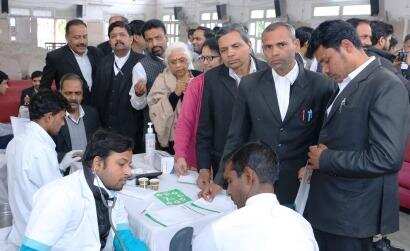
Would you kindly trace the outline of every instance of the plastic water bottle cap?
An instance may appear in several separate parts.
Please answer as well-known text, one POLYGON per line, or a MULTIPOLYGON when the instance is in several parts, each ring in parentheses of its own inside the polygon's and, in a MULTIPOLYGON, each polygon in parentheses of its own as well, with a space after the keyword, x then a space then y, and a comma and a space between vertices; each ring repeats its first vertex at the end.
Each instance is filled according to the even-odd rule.
POLYGON ((147 132, 149 133, 153 133, 152 122, 148 122, 148 128, 147 132))

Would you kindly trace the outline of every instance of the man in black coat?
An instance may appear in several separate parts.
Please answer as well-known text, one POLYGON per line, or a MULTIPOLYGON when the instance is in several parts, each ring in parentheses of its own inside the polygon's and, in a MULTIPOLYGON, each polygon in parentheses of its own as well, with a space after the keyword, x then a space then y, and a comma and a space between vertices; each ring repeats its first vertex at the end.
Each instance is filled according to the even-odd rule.
POLYGON ((143 131, 143 115, 142 110, 137 110, 131 105, 130 98, 130 91, 132 87, 132 78, 135 65, 145 56, 134 53, 131 49, 131 45, 133 39, 130 28, 125 22, 118 21, 111 24, 109 28, 110 45, 114 48, 114 53, 105 57, 99 68, 97 76, 97 84, 93 86, 92 92, 94 108, 95 106, 99 113, 101 121, 103 127, 110 129, 129 137, 133 139, 135 143, 134 152, 142 152, 143 147, 142 143, 143 131))
POLYGON ((205 73, 204 86, 200 118, 197 133, 197 150, 199 173, 198 184, 201 189, 207 186, 212 178, 212 174, 216 174, 225 144, 231 118, 233 106, 235 99, 238 94, 238 86, 242 77, 249 74, 268 67, 266 63, 258 60, 251 56, 251 45, 247 35, 242 28, 237 25, 232 25, 227 27, 223 27, 218 34, 218 42, 222 60, 224 64, 214 68, 205 73))
POLYGON ((372 250, 372 237, 378 234, 388 234, 397 231, 399 226, 399 211, 397 173, 401 166, 408 132, 409 116, 409 101, 405 87, 398 77, 382 66, 378 58, 368 57, 362 48, 359 38, 353 27, 342 20, 323 21, 313 33, 309 49, 322 64, 325 73, 338 82, 339 90, 337 95, 326 110, 326 116, 319 137, 319 144, 309 147, 308 169, 314 170, 310 183, 310 191, 305 214, 314 229, 317 242, 321 251, 350 251, 372 250))
POLYGON ((88 46, 87 27, 83 20, 75 19, 69 21, 66 25, 66 35, 67 45, 48 53, 46 59, 46 64, 43 70, 43 75, 40 88, 51 88, 52 82, 55 81, 56 89, 60 90, 60 80, 62 76, 68 73, 74 73, 81 77, 83 82, 84 104, 90 104, 91 93, 90 91, 92 86, 95 81, 98 66, 103 55, 96 47, 88 46))
POLYGON ((69 103, 69 109, 67 109, 65 120, 65 125, 60 130, 58 135, 54 137, 58 159, 60 163, 64 156, 71 151, 76 150, 84 151, 87 144, 95 131, 100 127, 100 123, 98 113, 93 107, 85 105, 80 105, 83 98, 82 86, 83 84, 81 78, 77 75, 73 73, 68 73, 62 77, 60 93, 66 98, 69 103))
POLYGON ((31 75, 32 87, 27 88, 22 90, 22 91, 20 99, 20 106, 24 105, 27 106, 29 105, 30 99, 34 94, 38 92, 40 88, 40 84, 43 73, 40 71, 34 71, 31 75))
POLYGON ((205 194, 212 198, 219 189, 215 186, 223 187, 224 181, 223 177, 226 157, 243 144, 250 141, 262 141, 274 148, 279 160, 279 179, 276 183, 275 189, 279 202, 283 205, 292 206, 299 188, 298 170, 306 165, 308 148, 317 142, 318 137, 327 103, 334 90, 334 83, 327 79, 323 75, 305 69, 301 58, 297 61, 295 56, 297 52, 298 42, 295 36, 295 29, 287 23, 277 22, 268 26, 262 34, 263 52, 271 67, 265 70, 251 74, 243 78, 239 86, 239 92, 234 108, 227 139, 224 150, 224 156, 213 184, 214 188, 210 188, 205 194))

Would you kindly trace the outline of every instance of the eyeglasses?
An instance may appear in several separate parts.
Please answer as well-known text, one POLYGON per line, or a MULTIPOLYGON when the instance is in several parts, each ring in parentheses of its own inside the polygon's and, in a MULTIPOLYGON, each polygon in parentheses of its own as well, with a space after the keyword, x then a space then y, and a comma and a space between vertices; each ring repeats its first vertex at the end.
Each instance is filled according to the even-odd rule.
POLYGON ((202 56, 202 54, 199 58, 199 60, 201 60, 203 62, 207 61, 210 62, 214 60, 215 58, 219 58, 220 57, 219 55, 211 56, 202 56))

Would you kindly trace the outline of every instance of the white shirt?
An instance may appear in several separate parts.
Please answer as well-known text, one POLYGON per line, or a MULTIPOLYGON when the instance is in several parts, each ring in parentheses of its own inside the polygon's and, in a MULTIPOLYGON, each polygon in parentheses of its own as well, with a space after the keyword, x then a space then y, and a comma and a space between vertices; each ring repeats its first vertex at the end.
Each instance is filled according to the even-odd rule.
POLYGON ((123 74, 121 70, 123 66, 124 66, 128 59, 130 55, 130 51, 128 51, 128 53, 123 57, 118 57, 118 56, 114 54, 114 62, 113 66, 115 77, 120 71, 123 74))
POLYGON ((248 198, 245 207, 239 209, 209 224, 193 241, 193 250, 198 251, 247 251, 251 250, 264 251, 280 250, 311 251, 317 251, 319 250, 310 225, 300 214, 286 207, 280 205, 274 193, 263 193, 248 198))
POLYGON ((82 74, 87 83, 89 89, 91 92, 92 83, 93 85, 92 76, 92 68, 88 55, 87 56, 88 51, 86 50, 83 55, 80 55, 71 50, 73 53, 78 64, 82 74))
MULTIPOLYGON (((233 78, 236 81, 238 86, 242 78, 242 76, 239 76, 233 69, 229 68, 229 76, 233 78)), ((255 62, 253 58, 251 56, 250 61, 251 59, 250 65, 250 69, 248 74, 249 74, 253 73, 257 71, 255 62)))
POLYGON ((78 118, 77 119, 71 114, 67 111, 66 112, 66 118, 68 118, 76 124, 78 125, 79 122, 81 118, 83 118, 85 115, 85 113, 81 105, 79 105, 79 113, 80 113, 78 118))
POLYGON ((326 109, 327 115, 328 115, 335 101, 339 95, 347 86, 350 82, 352 80, 365 69, 365 67, 369 65, 375 58, 376 57, 372 56, 365 62, 350 73, 348 75, 341 83, 338 83, 339 88, 339 92, 338 93, 334 99, 331 105, 326 109))
POLYGON ((274 80, 276 93, 280 112, 282 121, 283 121, 286 115, 289 104, 290 96, 290 89, 293 84, 297 78, 299 73, 299 67, 296 61, 294 67, 284 76, 280 76, 273 68, 272 71, 273 78, 274 80))
POLYGON ((25 132, 17 136, 8 144, 6 152, 7 157, 8 187, 9 201, 13 217, 13 224, 11 232, 8 237, 8 240, 18 246, 20 245, 32 207, 32 202, 33 196, 39 188, 48 183, 62 177, 60 172, 57 158, 57 154, 55 150, 56 145, 48 133, 39 125, 35 122, 31 121, 27 126, 25 132))
MULTIPOLYGON (((139 62, 133 67, 132 78, 132 84, 131 88, 129 92, 131 105, 137 110, 140 110, 144 108, 147 104, 147 92, 140 96, 137 96, 134 89, 137 82, 142 81, 146 83, 147 79, 146 72, 142 64, 139 62)), ((164 61, 161 57, 156 57, 162 61, 164 61)))

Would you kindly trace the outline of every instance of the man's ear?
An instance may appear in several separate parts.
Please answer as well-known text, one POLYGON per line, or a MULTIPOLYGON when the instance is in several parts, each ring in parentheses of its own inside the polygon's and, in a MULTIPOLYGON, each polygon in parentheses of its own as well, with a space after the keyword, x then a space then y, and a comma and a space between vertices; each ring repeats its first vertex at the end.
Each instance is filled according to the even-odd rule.
POLYGON ((92 163, 91 167, 93 172, 99 171, 99 170, 103 169, 104 163, 103 159, 99 156, 95 156, 92 161, 92 163))
POLYGON ((244 176, 244 181, 246 185, 252 185, 255 181, 256 175, 254 171, 250 167, 246 166, 242 175, 244 176))

